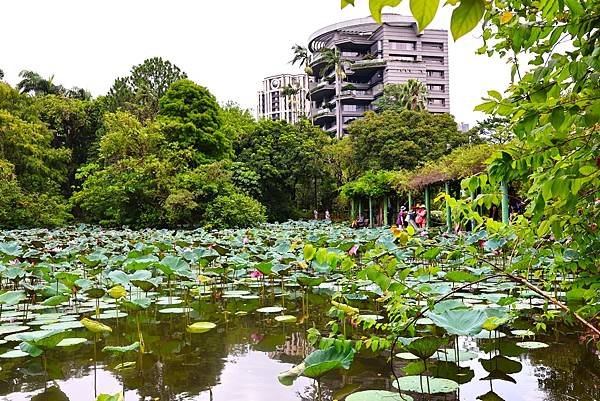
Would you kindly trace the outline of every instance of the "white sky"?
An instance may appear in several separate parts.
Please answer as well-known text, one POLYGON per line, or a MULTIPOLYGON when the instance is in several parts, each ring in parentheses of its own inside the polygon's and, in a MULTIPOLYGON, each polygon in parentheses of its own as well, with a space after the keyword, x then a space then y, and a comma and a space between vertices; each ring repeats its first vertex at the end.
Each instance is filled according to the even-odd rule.
MULTIPOLYGON (((357 7, 339 8, 339 0, 87 0, 1 0, 2 21, 0 28, 0 66, 4 71, 8 82, 14 85, 21 70, 30 69, 46 77, 54 74, 56 82, 68 87, 77 86, 90 90, 94 96, 105 94, 117 76, 125 76, 132 66, 150 57, 161 56, 178 65, 192 80, 209 88, 221 102, 232 100, 247 108, 255 108, 256 92, 263 77, 286 72, 299 72, 299 68, 289 65, 292 44, 299 43, 305 45, 310 34, 320 28, 336 22, 368 15, 367 0, 357 0, 357 7)), ((504 90, 509 82, 509 70, 504 61, 475 55, 475 50, 482 44, 475 34, 470 34, 455 43, 450 39, 450 75, 451 111, 458 121, 473 123, 483 116, 473 110, 489 89, 504 90)), ((431 27, 449 29, 450 10, 441 8, 431 27)), ((393 11, 407 14, 408 0, 393 11)))

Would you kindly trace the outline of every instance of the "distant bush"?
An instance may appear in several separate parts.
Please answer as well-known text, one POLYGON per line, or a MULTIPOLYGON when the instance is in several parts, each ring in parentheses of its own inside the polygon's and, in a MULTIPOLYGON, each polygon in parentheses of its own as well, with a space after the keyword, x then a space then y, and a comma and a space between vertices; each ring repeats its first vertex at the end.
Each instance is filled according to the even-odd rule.
POLYGON ((205 225, 216 228, 227 228, 250 227, 255 226, 266 221, 266 211, 264 206, 256 200, 244 194, 235 193, 230 195, 219 196, 207 206, 204 217, 205 225))

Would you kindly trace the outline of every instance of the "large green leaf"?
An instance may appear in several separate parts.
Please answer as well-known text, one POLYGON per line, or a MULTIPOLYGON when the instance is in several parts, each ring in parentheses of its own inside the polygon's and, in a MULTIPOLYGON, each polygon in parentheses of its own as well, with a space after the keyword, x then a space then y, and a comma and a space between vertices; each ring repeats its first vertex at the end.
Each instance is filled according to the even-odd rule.
POLYGON ((414 18, 417 20, 419 32, 423 31, 430 23, 436 15, 439 5, 439 0, 410 0, 410 8, 414 18))
POLYGON ((135 342, 127 346, 107 346, 102 349, 103 353, 104 352, 115 354, 124 354, 130 352, 136 351, 140 348, 140 344, 139 342, 135 342))
POLYGON ((459 6, 455 9, 453 11, 451 19, 451 30, 454 40, 458 39, 474 29, 484 15, 485 7, 484 0, 461 0, 459 6))
POLYGON ((438 337, 431 336, 419 338, 411 342, 404 346, 405 349, 411 353, 422 359, 426 359, 431 357, 440 347, 445 346, 448 342, 448 338, 444 337, 438 337))
POLYGON ((482 329, 482 327, 488 317, 483 310, 474 310, 454 309, 452 310, 447 310, 440 314, 430 312, 427 315, 437 326, 445 329, 449 334, 460 335, 468 335, 470 336, 478 334, 482 329))
POLYGON ((24 291, 7 291, 7 292, 0 294, 0 305, 8 305, 8 306, 17 304, 23 300, 26 299, 26 295, 24 291))
POLYGON ((382 24, 382 9, 387 6, 394 7, 398 6, 401 2, 401 0, 369 0, 369 7, 372 15, 375 20, 378 24, 382 24))
POLYGON ((404 376, 392 382, 393 387, 398 388, 402 391, 407 391, 419 393, 427 393, 431 394, 440 393, 451 393, 455 391, 459 388, 459 384, 456 382, 448 379, 429 377, 429 378, 417 376, 404 376))
POLYGON ((311 378, 319 378, 330 371, 338 368, 349 369, 354 357, 355 353, 354 349, 350 348, 343 350, 339 350, 335 347, 331 347, 324 350, 319 350, 315 351, 306 357, 304 361, 305 367, 303 374, 304 375, 311 378))

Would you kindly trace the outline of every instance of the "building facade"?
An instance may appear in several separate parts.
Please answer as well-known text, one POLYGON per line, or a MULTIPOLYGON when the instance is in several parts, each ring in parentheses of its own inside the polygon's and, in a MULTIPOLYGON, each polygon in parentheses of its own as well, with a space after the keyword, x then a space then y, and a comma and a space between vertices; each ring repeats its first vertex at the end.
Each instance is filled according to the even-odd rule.
POLYGON ((258 93, 257 116, 260 119, 284 120, 290 123, 296 123, 303 117, 309 117, 310 109, 310 101, 308 100, 309 78, 306 74, 281 74, 265 78, 262 83, 262 86, 258 93))
POLYGON ((373 101, 382 95, 384 85, 388 84, 403 83, 411 79, 419 80, 428 87, 428 100, 427 109, 433 113, 446 113, 450 112, 448 46, 448 32, 444 30, 425 30, 419 34, 414 18, 393 14, 383 14, 383 25, 376 24, 371 17, 351 20, 329 26, 314 33, 309 40, 309 49, 312 54, 311 66, 314 78, 309 94, 311 101, 311 115, 317 125, 340 136, 347 124, 363 115, 366 111, 373 110, 373 101), (337 122, 335 72, 322 76, 326 66, 321 52, 323 48, 337 49, 343 62, 346 77, 340 85, 340 98, 342 127, 338 129, 337 122))

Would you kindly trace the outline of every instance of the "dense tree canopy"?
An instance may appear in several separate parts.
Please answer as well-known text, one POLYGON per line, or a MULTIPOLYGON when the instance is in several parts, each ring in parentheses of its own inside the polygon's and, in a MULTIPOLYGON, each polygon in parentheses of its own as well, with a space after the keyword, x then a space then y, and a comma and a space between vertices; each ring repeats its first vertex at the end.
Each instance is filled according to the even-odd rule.
POLYGON ((457 125, 452 116, 445 114, 434 114, 426 112, 405 111, 400 112, 392 111, 386 111, 380 114, 367 113, 364 119, 353 122, 348 128, 349 133, 353 141, 356 161, 364 170, 387 170, 412 169, 424 162, 436 159, 457 147, 467 142, 467 136, 457 130, 457 125))
POLYGON ((198 161, 215 160, 230 156, 231 152, 231 143, 221 130, 221 117, 220 108, 215 98, 207 89, 188 80, 181 80, 172 84, 159 102, 159 112, 157 120, 168 141, 180 148, 191 148, 195 151, 198 161))
POLYGON ((130 75, 116 79, 107 96, 107 103, 111 111, 115 111, 120 108, 130 112, 137 116, 142 121, 148 119, 153 120, 159 112, 159 101, 171 84, 179 80, 187 78, 187 75, 183 72, 175 65, 159 57, 155 57, 146 60, 140 64, 132 67, 130 75))

